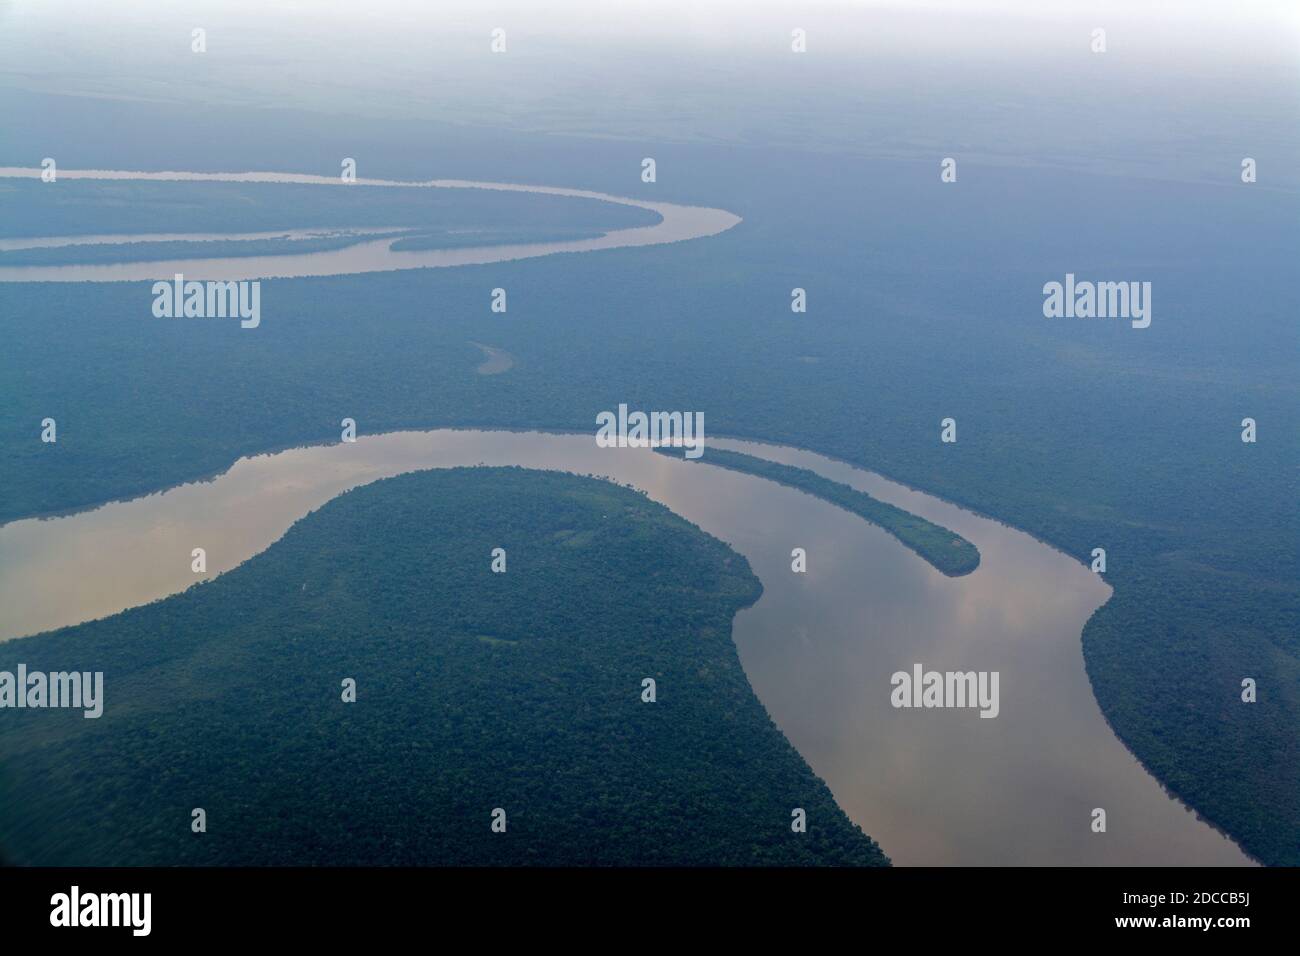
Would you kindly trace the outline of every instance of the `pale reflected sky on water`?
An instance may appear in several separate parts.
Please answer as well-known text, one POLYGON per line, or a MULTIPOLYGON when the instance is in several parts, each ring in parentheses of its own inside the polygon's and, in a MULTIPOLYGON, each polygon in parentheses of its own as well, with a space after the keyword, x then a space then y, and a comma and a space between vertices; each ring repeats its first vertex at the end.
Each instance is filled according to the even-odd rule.
MULTIPOLYGON (((962 156, 1010 166, 1034 164, 1218 182, 1246 155, 1260 156, 1271 187, 1295 187, 1300 84, 1299 5, 1287 3, 1110 3, 668 4, 319 3, 0 0, 0 95, 41 93, 186 104, 198 119, 210 103, 252 110, 287 109, 648 141, 794 146, 875 156, 962 156), (489 53, 490 30, 507 29, 507 55, 489 53), (789 51, 794 26, 808 30, 808 54, 789 51), (1107 53, 1090 52, 1091 30, 1107 30, 1107 53), (206 29, 207 53, 189 49, 195 27, 206 29)), ((768 590, 759 606, 738 615, 735 635, 751 682, 770 712, 851 815, 901 863, 1242 863, 1240 851, 1164 795, 1104 725, 1084 675, 1078 634, 1106 589, 1081 566, 1023 534, 899 488, 880 492, 969 536, 982 551, 983 566, 969 578, 946 580, 878 530, 814 499, 750 478, 644 456, 621 475, 746 553, 768 590), (917 661, 941 669, 997 669, 1004 674, 1002 716, 990 722, 968 712, 895 712, 888 707, 889 673, 917 661), (791 578, 787 555, 795 544, 809 548, 813 564, 806 579, 791 578), (1110 833, 1101 838, 1088 830, 1088 810, 1100 804, 1110 810, 1110 833)), ((343 487, 409 467, 484 460, 616 472, 586 439, 487 437, 454 439, 455 455, 415 438, 366 439, 354 449, 314 449, 240 462, 222 479, 59 521, 17 522, 2 529, 6 628, 10 635, 162 596, 190 583, 187 555, 195 540, 207 541, 214 570, 241 562, 343 487)), ((41 145, 0 139, 0 164, 38 164, 41 145)), ((822 461, 817 467, 842 480, 875 481, 822 461)), ((150 142, 142 141, 136 168, 150 168, 150 142)), ((802 452, 779 452, 800 465, 819 461, 802 452)))
POLYGON ((413 469, 453 465, 510 464, 604 475, 635 486, 744 554, 765 587, 760 601, 736 616, 734 636, 748 679, 774 720, 832 791, 839 805, 900 864, 1244 864, 1242 852, 1165 794, 1108 729, 1095 703, 1083 666, 1079 635, 1087 616, 1109 596, 1109 587, 1083 565, 1022 532, 810 452, 730 441, 721 444, 824 473, 956 530, 980 548, 982 565, 971 575, 948 579, 880 529, 802 492, 706 464, 675 461, 646 450, 599 449, 590 436, 463 431, 362 436, 355 444, 319 446, 242 459, 219 478, 57 519, 19 521, 0 527, 0 639, 84 620, 177 592, 201 578, 190 570, 190 549, 205 546, 210 574, 230 569, 271 545, 290 525, 347 488, 413 469), (902 710, 890 706, 891 674, 919 663, 926 669, 1000 672, 999 716, 986 720, 974 709, 902 710), (1090 811, 1098 805, 1108 810, 1108 833, 1092 834, 1090 811), (792 573, 789 554, 795 546, 807 550, 807 574, 792 573))

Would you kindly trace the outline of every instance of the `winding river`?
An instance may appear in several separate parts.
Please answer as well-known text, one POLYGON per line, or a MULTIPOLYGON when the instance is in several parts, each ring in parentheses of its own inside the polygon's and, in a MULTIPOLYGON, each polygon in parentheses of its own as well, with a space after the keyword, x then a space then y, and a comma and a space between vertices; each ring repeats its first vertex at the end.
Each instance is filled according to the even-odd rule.
MULTIPOLYGON (((764 585, 763 597, 735 618, 734 638, 750 682, 776 723, 830 787, 841 807, 900 864, 1242 865, 1250 862, 1236 846, 1166 794, 1109 730, 1093 698, 1080 653, 1080 630, 1111 589, 1079 563, 1014 529, 831 459, 791 448, 715 439, 710 443, 814 470, 948 527, 978 546, 981 564, 971 575, 948 579, 880 529, 802 492, 702 462, 689 463, 637 449, 600 449, 590 435, 438 430, 360 437, 356 443, 300 448, 242 459, 217 478, 59 518, 20 520, 0 528, 0 641, 89 620, 179 592, 195 582, 189 552, 205 547, 211 575, 231 569, 274 543, 290 525, 348 488, 412 470, 483 463, 601 474, 634 485, 744 554, 764 585), (974 709, 893 709, 890 676, 917 663, 938 671, 999 671, 1000 716, 982 720, 974 709), (807 574, 792 574, 789 555, 796 546, 808 552, 807 574), (1092 833, 1091 812, 1106 809, 1108 832, 1092 833)), ((641 201, 584 190, 451 180, 420 182, 359 180, 359 186, 492 189, 596 199, 650 209, 662 218, 657 225, 615 230, 593 239, 405 252, 391 250, 392 239, 366 240, 345 249, 266 257, 0 268, 0 281, 129 281, 172 277, 227 280, 333 275, 475 264, 684 240, 717 234, 741 221, 726 210, 641 201)), ((60 170, 60 178, 339 184, 335 177, 277 173, 209 173, 60 170)), ((6 249, 96 241, 195 238, 178 234, 10 240, 6 249)), ((39 170, 0 167, 0 177, 39 177, 39 170)), ((484 346, 487 375, 507 360, 484 346)))
POLYGON ((89 620, 181 591, 195 582, 189 552, 205 547, 210 575, 231 569, 277 541, 291 524, 348 488, 416 469, 485 463, 600 474, 635 486, 744 554, 765 586, 762 598, 735 618, 734 635, 747 676, 774 720, 831 789, 839 803, 900 864, 1248 864, 1241 850, 1164 793, 1109 730, 1093 698, 1080 653, 1080 630, 1111 589, 1082 565, 1020 531, 866 472, 806 451, 716 438, 710 444, 812 469, 951 528, 980 549, 981 566, 967 577, 946 578, 884 531, 800 491, 707 464, 669 459, 645 449, 598 449, 591 435, 439 430, 359 437, 356 443, 301 448, 241 459, 219 477, 64 517, 15 521, 0 528, 0 640, 89 620), (890 675, 918 663, 937 670, 999 670, 1000 715, 986 720, 970 709, 896 710, 890 706, 890 675), (790 551, 807 549, 808 572, 791 573, 790 551), (1092 808, 1107 809, 1108 833, 1090 830, 1092 808))
MULTIPOLYGON (((345 185, 339 177, 274 172, 206 173, 169 171, 59 170, 59 179, 310 184, 340 188, 368 187, 466 189, 529 193, 597 200, 649 210, 661 216, 655 225, 612 230, 596 238, 413 251, 393 251, 394 238, 364 241, 341 249, 298 254, 147 261, 94 265, 0 266, 0 282, 99 282, 168 279, 178 272, 193 280, 244 280, 344 275, 385 271, 462 266, 524 259, 566 252, 580 252, 668 243, 711 236, 731 228, 742 220, 737 215, 721 209, 640 200, 582 189, 459 180, 404 181, 362 178, 345 185)), ((8 240, 2 248, 13 249, 71 245, 79 241, 76 237, 41 237, 28 240, 8 240)), ((179 234, 86 237, 101 242, 122 242, 194 239, 193 235, 179 234)), ((0 167, 0 178, 40 178, 41 170, 16 167, 0 167)), ((260 238, 283 234, 206 235, 200 238, 215 239, 260 238)))

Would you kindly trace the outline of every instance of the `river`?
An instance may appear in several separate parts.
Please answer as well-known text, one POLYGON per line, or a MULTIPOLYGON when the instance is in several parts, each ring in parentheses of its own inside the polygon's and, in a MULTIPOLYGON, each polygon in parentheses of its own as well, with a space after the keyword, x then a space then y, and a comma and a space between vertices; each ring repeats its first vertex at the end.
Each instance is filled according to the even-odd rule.
MULTIPOLYGON (((412 251, 393 251, 394 238, 363 241, 345 248, 299 254, 146 261, 94 265, 0 266, 0 282, 101 282, 170 279, 179 272, 191 280, 223 280, 227 281, 343 275, 426 268, 440 268, 518 260, 566 252, 583 252, 675 242, 715 235, 741 223, 741 217, 722 209, 642 200, 573 188, 455 180, 405 181, 360 178, 350 185, 336 177, 277 172, 205 173, 170 171, 58 170, 59 180, 227 182, 307 184, 338 188, 405 188, 466 189, 529 193, 597 200, 649 210, 661 216, 654 225, 611 230, 598 238, 412 251)), ((14 249, 72 245, 78 237, 44 237, 9 241, 1 248, 14 249)), ((147 236, 98 236, 101 243, 192 238, 184 234, 151 234, 147 236)), ((0 178, 39 178, 42 170, 0 166, 0 178)), ((235 239, 268 234, 205 235, 204 239, 235 239)), ((373 226, 351 232, 376 231, 373 226)))
POLYGON ((1110 587, 1080 563, 1013 528, 850 466, 798 449, 711 438, 710 444, 812 469, 957 531, 978 546, 982 560, 976 572, 956 579, 944 576, 879 528, 797 490, 707 464, 668 459, 645 449, 598 449, 591 435, 439 430, 358 437, 356 443, 299 448, 241 459, 216 478, 58 518, 20 520, 0 527, 0 640, 81 622, 176 593, 199 579, 190 569, 192 548, 206 548, 210 576, 232 568, 273 544, 291 524, 348 488, 415 469, 484 463, 594 473, 632 484, 745 555, 765 587, 760 601, 736 615, 734 637, 749 681, 777 724, 831 789, 840 806, 902 865, 1236 865, 1250 862, 1235 845, 1168 796, 1110 731, 1096 704, 1083 665, 1079 637, 1086 619, 1109 597, 1110 587), (916 663, 930 669, 1000 672, 1000 714, 984 720, 972 709, 893 709, 890 676, 916 663), (808 552, 807 574, 792 573, 790 552, 797 546, 808 552), (1091 810, 1106 809, 1108 832, 1092 833, 1091 810))

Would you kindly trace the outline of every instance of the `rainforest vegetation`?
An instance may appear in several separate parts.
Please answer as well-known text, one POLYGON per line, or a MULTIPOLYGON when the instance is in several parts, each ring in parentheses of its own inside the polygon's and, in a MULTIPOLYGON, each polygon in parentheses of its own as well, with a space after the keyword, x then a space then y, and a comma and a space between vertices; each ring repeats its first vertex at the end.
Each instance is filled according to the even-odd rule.
POLYGON ((393 251, 408 251, 431 250, 470 246, 487 246, 570 241, 600 237, 603 232, 578 227, 566 229, 552 227, 528 228, 522 228, 494 230, 426 232, 398 239, 392 246, 393 251))
MULTIPOLYGON (((774 462, 742 453, 710 447, 705 456, 697 461, 757 476, 801 490, 838 506, 884 529, 942 573, 954 577, 972 573, 979 565, 979 552, 971 542, 949 530, 849 486, 826 478, 810 470, 774 462)), ((655 450, 673 457, 682 457, 680 450, 662 447, 655 450)))
POLYGON ((520 227, 489 230, 419 230, 416 235, 410 230, 388 232, 302 237, 271 237, 255 239, 226 239, 146 241, 71 244, 0 251, 0 267, 84 264, 88 265, 178 259, 289 255, 331 251, 382 239, 395 239, 391 247, 395 251, 413 251, 567 241, 600 237, 603 232, 580 228, 569 229, 520 227))
MULTIPOLYGON (((1300 523, 1296 508, 1300 415, 1290 251, 1300 240, 1300 210, 1287 192, 1036 168, 965 165, 960 185, 938 187, 932 162, 789 150, 662 146, 656 185, 638 180, 645 145, 433 125, 397 127, 373 120, 348 128, 371 145, 362 175, 541 182, 734 210, 745 221, 719 236, 683 243, 443 270, 275 282, 265 290, 260 327, 152 319, 148 283, 1 285, 0 521, 143 494, 227 468, 237 457, 300 443, 337 441, 340 418, 354 417, 363 431, 461 426, 593 431, 596 413, 619 406, 704 411, 711 433, 797 445, 870 469, 1019 527, 1084 561, 1104 546, 1114 595, 1085 627, 1081 647, 1098 702, 1117 734, 1172 792, 1266 863, 1300 865, 1300 523), (1068 271, 1152 281, 1156 305, 1149 330, 1112 322, 1044 319, 1041 286, 1068 271), (472 342, 489 342, 518 359, 508 375, 476 375, 482 355, 472 342), (489 311, 492 288, 509 289, 509 313, 489 311), (58 443, 39 441, 44 417, 58 420, 58 443), (940 443, 940 421, 955 418, 958 442, 940 443), (807 289, 807 313, 791 312, 793 288, 807 289), (1241 702, 1244 677, 1258 681, 1258 702, 1241 702), (1258 421, 1258 442, 1240 440, 1245 416, 1258 421)), ((179 106, 0 94, 14 134, 0 143, 0 162, 31 166, 30 142, 110 168, 141 168, 140 156, 93 133, 105 123, 149 146, 151 168, 218 169, 278 168, 311 171, 343 153, 326 118, 251 114, 213 106, 199 123, 179 106), (159 123, 189 134, 157 139, 159 123)), ((422 224, 400 209, 419 189, 383 210, 384 191, 302 187, 271 215, 223 202, 208 184, 180 184, 167 194, 179 217, 121 191, 88 209, 27 206, 27 218, 0 217, 8 235, 48 226, 48 234, 422 224)), ((465 216, 464 227, 610 225, 556 220, 548 213, 496 222, 465 216)), ((85 183, 28 184, 59 204, 85 183)))
POLYGON ((182 240, 99 243, 81 243, 57 246, 27 248, 0 252, 0 267, 82 264, 90 265, 175 259, 194 259, 228 257, 288 255, 337 250, 362 242, 399 236, 404 233, 393 232, 380 234, 316 236, 305 238, 280 237, 238 240, 182 240))
POLYGON ((662 219, 657 213, 641 208, 589 199, 521 192, 456 188, 428 188, 278 183, 62 180, 46 184, 37 179, 0 179, 0 238, 138 234, 250 233, 297 229, 399 228, 418 227, 433 233, 495 231, 509 236, 514 231, 599 233, 610 229, 653 225, 662 219))
POLYGON ((104 672, 104 716, 86 721, 78 711, 10 710, 0 722, 0 847, 16 863, 64 865, 499 864, 562 865, 885 865, 888 859, 847 817, 769 717, 748 684, 731 637, 732 616, 762 592, 745 559, 645 496, 602 480, 519 469, 462 469, 411 473, 351 490, 296 524, 282 540, 236 569, 173 597, 94 622, 0 645, 0 668, 60 669, 70 659, 104 672), (191 832, 193 809, 206 811, 206 833, 191 832), (505 572, 492 571, 494 548, 506 549, 505 572), (806 812, 807 832, 791 829, 796 808, 806 812), (506 832, 491 829, 495 809, 505 810, 506 832), (344 680, 355 680, 355 702, 344 702, 344 680))

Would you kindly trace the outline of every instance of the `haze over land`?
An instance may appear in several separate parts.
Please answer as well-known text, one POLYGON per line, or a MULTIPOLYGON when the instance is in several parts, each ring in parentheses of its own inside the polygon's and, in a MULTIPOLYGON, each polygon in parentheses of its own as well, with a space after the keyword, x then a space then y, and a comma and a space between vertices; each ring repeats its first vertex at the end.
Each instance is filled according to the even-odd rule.
MULTIPOLYGON (((731 210, 743 223, 691 242, 435 270, 264 282, 261 326, 153 320, 147 284, 0 284, 6 347, 0 355, 1 521, 130 498, 223 470, 241 455, 338 439, 340 418, 352 416, 365 433, 446 426, 590 431, 600 410, 630 407, 703 410, 711 433, 783 442, 868 468, 1022 528, 1086 564, 1104 546, 1113 595, 1082 631, 1082 652, 1098 704, 1119 737, 1163 784, 1263 863, 1300 864, 1300 614, 1296 469, 1300 418, 1294 266, 1300 247, 1300 77, 1296 10, 1284 4, 1104 6, 993 3, 976 18, 954 4, 781 7, 469 7, 431 17, 425 4, 317 5, 0 2, 0 166, 207 171, 275 170, 335 177, 349 156, 362 177, 531 183, 731 210), (1066 277, 1152 283, 1153 323, 1044 318, 1042 288, 1066 277), (484 346, 512 356, 507 372, 477 375, 484 346), (37 441, 45 416, 59 420, 57 445, 37 441), (509 289, 509 312, 490 312, 492 289, 509 289), (1240 702, 1243 677, 1259 681, 1258 704, 1240 702), (488 52, 493 28, 507 29, 508 53, 488 52), (190 52, 192 27, 207 29, 207 53, 190 52), (793 27, 807 29, 808 53, 790 52, 793 27), (960 440, 942 444, 938 425, 953 416, 960 440), (808 312, 790 312, 794 287, 807 289, 808 312), (940 183, 943 158, 956 158, 957 182, 940 183), (1258 421, 1258 442, 1240 441, 1244 417, 1258 421), (1088 49, 1094 28, 1106 28, 1107 52, 1088 49), (1257 162, 1258 181, 1242 183, 1242 158, 1257 162), (643 158, 656 159, 656 182, 641 181, 643 158)), ((314 201, 267 200, 292 215, 264 222, 247 186, 190 184, 148 222, 120 184, 0 182, 0 221, 6 237, 303 228, 326 224, 314 201), (91 199, 74 223, 39 205, 44 195, 91 199)), ((560 203, 498 207, 478 196, 464 209, 475 228, 604 228, 635 224, 613 205, 590 215, 560 203)), ((411 210, 401 202, 331 218, 331 226, 406 227, 411 210)), ((888 834, 865 827, 889 854, 888 834)))

